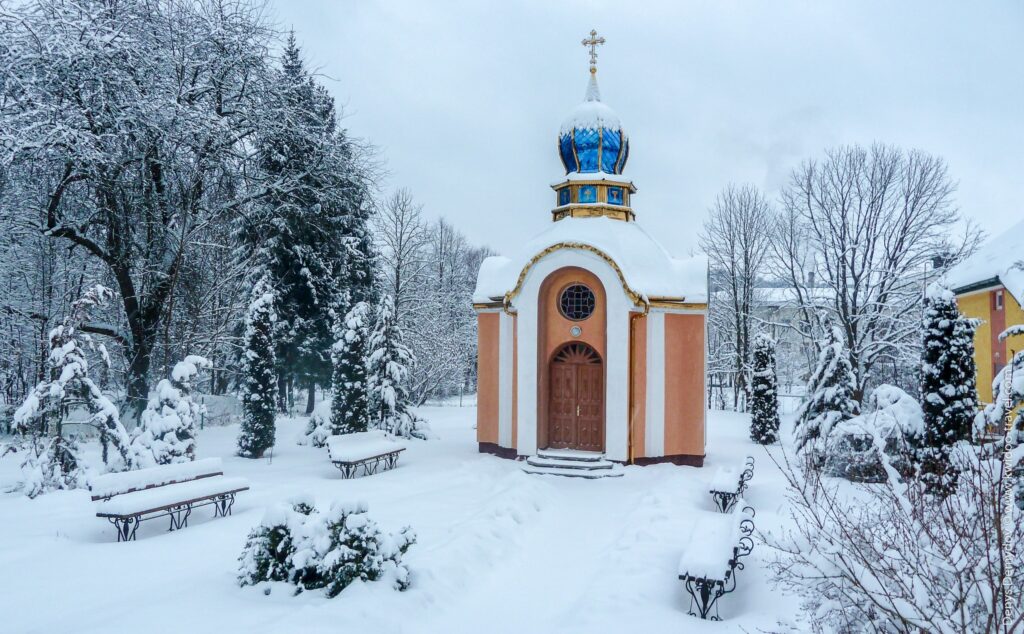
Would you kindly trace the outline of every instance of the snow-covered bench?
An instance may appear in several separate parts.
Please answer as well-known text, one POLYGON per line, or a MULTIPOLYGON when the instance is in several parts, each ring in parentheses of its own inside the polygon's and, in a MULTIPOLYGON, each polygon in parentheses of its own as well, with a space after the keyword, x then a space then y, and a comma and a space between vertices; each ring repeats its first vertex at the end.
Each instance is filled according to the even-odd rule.
POLYGON ((693 537, 680 559, 677 578, 685 582, 685 587, 691 598, 689 615, 707 619, 713 607, 714 615, 710 616, 710 620, 720 620, 716 600, 736 588, 736 572, 745 566, 739 560, 749 554, 753 548, 752 534, 754 529, 754 510, 748 506, 744 506, 724 515, 707 515, 699 519, 693 531, 693 537), (693 611, 695 601, 697 610, 693 611))
POLYGON ((361 468, 366 476, 396 467, 400 452, 406 450, 390 434, 381 430, 372 430, 364 432, 331 436, 326 440, 331 461, 342 473, 345 479, 354 477, 361 468))
POLYGON ((179 463, 99 476, 91 484, 92 500, 98 502, 96 516, 105 518, 116 526, 119 542, 133 540, 140 521, 166 516, 170 517, 170 531, 185 527, 192 509, 213 504, 215 517, 230 515, 237 492, 248 490, 248 483, 244 478, 223 477, 222 464, 218 457, 183 463, 179 463))
POLYGON ((753 478, 754 464, 754 458, 748 456, 745 462, 737 468, 721 467, 716 471, 712 479, 709 492, 712 496, 719 511, 725 513, 731 511, 739 498, 747 488, 747 483, 753 478))

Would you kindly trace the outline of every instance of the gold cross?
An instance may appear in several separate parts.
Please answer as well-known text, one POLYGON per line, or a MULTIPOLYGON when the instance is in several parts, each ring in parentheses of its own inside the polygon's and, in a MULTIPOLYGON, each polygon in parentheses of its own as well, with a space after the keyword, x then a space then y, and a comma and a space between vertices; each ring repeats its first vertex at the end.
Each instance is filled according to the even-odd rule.
POLYGON ((597 33, 596 30, 591 30, 589 38, 582 40, 582 44, 590 49, 589 53, 590 57, 590 71, 592 74, 596 74, 596 70, 597 52, 596 47, 605 43, 605 37, 597 37, 597 33))

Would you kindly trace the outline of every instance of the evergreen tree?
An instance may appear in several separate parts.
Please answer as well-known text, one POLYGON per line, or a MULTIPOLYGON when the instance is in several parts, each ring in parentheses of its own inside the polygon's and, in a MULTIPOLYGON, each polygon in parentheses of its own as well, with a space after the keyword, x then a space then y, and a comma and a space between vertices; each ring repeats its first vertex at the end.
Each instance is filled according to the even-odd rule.
POLYGON ((780 422, 778 411, 778 397, 776 368, 775 341, 765 333, 759 333, 755 338, 753 344, 753 369, 751 386, 752 396, 751 419, 751 439, 760 444, 772 444, 777 441, 780 422))
POLYGON ((120 420, 118 409, 90 377, 89 352, 93 353, 109 364, 106 349, 81 330, 81 325, 94 311, 107 303, 114 295, 110 289, 97 284, 72 304, 70 312, 63 322, 49 333, 48 380, 40 381, 13 415, 14 430, 26 437, 26 457, 22 465, 24 490, 31 497, 53 489, 73 488, 81 483, 82 477, 77 441, 67 435, 64 426, 69 412, 74 408, 86 412, 87 418, 75 422, 94 427, 98 432, 104 465, 110 470, 125 470, 133 467, 133 459, 129 451, 130 439, 120 420))
POLYGON ((367 379, 370 403, 370 426, 401 436, 426 438, 425 422, 419 419, 409 410, 406 383, 409 367, 415 363, 412 353, 404 344, 402 331, 397 322, 393 301, 389 295, 384 295, 377 308, 375 328, 370 336, 368 346, 370 351, 367 360, 367 379))
POLYGON ((917 439, 921 446, 918 453, 922 479, 928 492, 945 496, 955 490, 957 473, 950 459, 950 448, 955 442, 969 439, 978 404, 976 392, 976 370, 974 360, 974 337, 977 321, 962 316, 958 310, 954 294, 938 283, 928 287, 922 335, 921 398, 924 422, 923 438, 917 439))
POLYGON ((243 419, 238 440, 239 456, 259 459, 275 442, 275 422, 276 410, 274 400, 276 385, 275 354, 273 332, 276 315, 274 309, 274 295, 264 283, 256 287, 246 318, 244 378, 242 388, 243 419))
POLYGON ((198 420, 204 411, 203 405, 192 401, 192 390, 200 368, 208 368, 212 365, 205 357, 189 355, 174 366, 169 379, 164 379, 159 382, 140 418, 140 424, 132 441, 136 465, 143 468, 195 460, 196 432, 198 420))
POLYGON ((359 301, 340 319, 336 329, 338 339, 332 349, 334 368, 332 387, 332 396, 331 426, 333 434, 345 434, 366 431, 369 417, 369 399, 366 373, 368 328, 371 316, 369 304, 359 301))
POLYGON ((368 201, 365 171, 359 163, 357 148, 337 126, 334 102, 325 89, 309 77, 293 34, 285 46, 279 78, 280 109, 289 114, 279 126, 263 131, 257 143, 262 169, 275 179, 289 183, 290 187, 274 189, 259 201, 253 214, 239 226, 240 258, 251 264, 251 280, 268 279, 277 293, 275 339, 280 407, 284 407, 284 388, 296 380, 308 390, 307 414, 312 412, 315 401, 315 385, 325 385, 331 378, 330 348, 333 343, 330 310, 347 285, 354 285, 352 299, 368 294, 363 287, 372 284, 372 254, 366 229, 368 201))
POLYGON ((797 451, 807 456, 809 465, 820 467, 824 460, 825 442, 836 423, 856 416, 859 412, 859 406, 853 397, 856 385, 848 351, 838 327, 827 326, 827 339, 822 343, 817 363, 807 387, 808 399, 800 410, 794 433, 797 451))

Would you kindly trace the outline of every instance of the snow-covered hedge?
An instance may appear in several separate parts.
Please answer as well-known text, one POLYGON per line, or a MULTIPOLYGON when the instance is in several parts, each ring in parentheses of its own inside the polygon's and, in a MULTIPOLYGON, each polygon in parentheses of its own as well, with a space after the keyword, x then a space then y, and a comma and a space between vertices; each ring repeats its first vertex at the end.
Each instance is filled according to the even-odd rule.
POLYGON ((368 516, 366 503, 349 504, 333 503, 327 511, 318 510, 309 500, 295 499, 288 505, 281 505, 269 509, 260 526, 251 532, 241 556, 238 581, 241 586, 253 585, 266 581, 288 582, 296 586, 296 593, 306 590, 324 589, 326 597, 335 597, 353 581, 388 580, 397 591, 409 588, 409 571, 401 558, 415 541, 415 535, 408 526, 395 535, 382 532, 368 516))
POLYGON ((918 401, 896 386, 883 384, 874 389, 868 401, 868 413, 837 423, 827 440, 824 471, 828 475, 864 482, 885 482, 887 475, 878 455, 875 439, 881 439, 885 451, 894 467, 903 475, 908 475, 912 469, 910 457, 914 444, 923 436, 923 413, 918 401))

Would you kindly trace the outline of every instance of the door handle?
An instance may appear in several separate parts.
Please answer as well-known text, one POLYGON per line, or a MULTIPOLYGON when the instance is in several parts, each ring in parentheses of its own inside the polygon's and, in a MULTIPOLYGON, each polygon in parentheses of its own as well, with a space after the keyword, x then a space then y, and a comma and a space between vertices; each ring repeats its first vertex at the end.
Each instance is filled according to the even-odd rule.
POLYGON ((576 416, 579 417, 580 415, 580 406, 581 405, 577 404, 576 409, 576 416))

